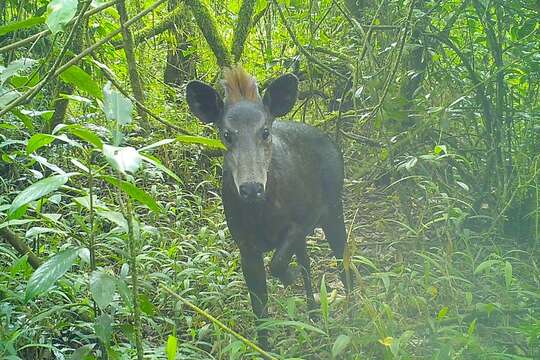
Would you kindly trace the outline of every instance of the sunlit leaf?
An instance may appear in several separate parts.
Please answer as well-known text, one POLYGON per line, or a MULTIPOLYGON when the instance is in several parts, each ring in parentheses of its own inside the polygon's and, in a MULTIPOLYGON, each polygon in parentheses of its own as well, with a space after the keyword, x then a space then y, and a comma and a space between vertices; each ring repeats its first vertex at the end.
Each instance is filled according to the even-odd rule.
POLYGON ((167 359, 170 360, 174 360, 176 359, 177 349, 177 339, 174 335, 169 335, 167 341, 166 347, 166 351, 167 359))
POLYGON ((75 16, 77 8, 78 0, 52 0, 49 4, 47 8, 47 16, 46 23, 49 28, 53 34, 55 34, 63 30, 66 24, 75 16))
POLYGON ((68 69, 61 73, 60 78, 67 83, 73 85, 79 89, 98 99, 102 99, 102 93, 100 88, 96 81, 85 71, 77 65, 71 65, 68 69))
POLYGON ((156 212, 160 212, 161 208, 155 200, 147 193, 133 184, 129 182, 122 180, 109 176, 105 176, 104 179, 111 184, 117 187, 125 192, 132 198, 138 201, 147 206, 152 210, 156 212))
POLYGON ((16 197, 13 201, 8 211, 8 215, 12 214, 18 209, 23 206, 48 194, 58 189, 67 182, 67 180, 72 176, 77 174, 75 173, 70 173, 66 174, 60 175, 55 175, 41 180, 31 185, 27 188, 21 191, 16 197))
POLYGON ((28 141, 26 148, 26 153, 29 154, 37 150, 42 147, 47 145, 53 142, 56 138, 55 136, 47 134, 43 134, 39 133, 38 134, 34 134, 28 141))
POLYGON ((132 118, 131 114, 133 110, 133 105, 131 101, 118 91, 113 89, 111 82, 107 82, 103 89, 104 99, 103 105, 105 114, 108 120, 115 120, 121 125, 126 125, 132 122, 132 118))
POLYGON ((115 279, 110 275, 105 272, 101 271, 93 271, 90 277, 90 289, 92 297, 98 306, 103 310, 112 302, 116 288, 115 279))
POLYGON ((176 137, 176 140, 180 142, 191 144, 198 144, 206 146, 206 147, 222 149, 226 149, 226 148, 220 140, 215 139, 211 139, 199 136, 180 135, 176 137))
POLYGON ((78 257, 79 248, 68 248, 56 254, 40 266, 32 275, 29 280, 26 288, 25 299, 27 301, 32 299, 50 289, 56 281, 68 271, 78 257))
POLYGON ((33 17, 19 21, 14 21, 0 27, 0 36, 4 35, 11 32, 23 29, 26 29, 45 22, 45 18, 41 16, 33 17))

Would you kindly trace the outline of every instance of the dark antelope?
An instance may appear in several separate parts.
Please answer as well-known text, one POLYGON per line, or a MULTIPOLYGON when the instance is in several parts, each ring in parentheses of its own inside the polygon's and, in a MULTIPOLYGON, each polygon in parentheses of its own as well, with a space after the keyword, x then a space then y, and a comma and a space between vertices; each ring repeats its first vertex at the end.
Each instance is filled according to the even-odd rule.
MULTIPOLYGON (((322 227, 336 258, 343 259, 346 237, 341 197, 343 182, 343 160, 340 152, 325 134, 313 127, 297 122, 283 122, 274 119, 285 115, 291 110, 297 99, 298 79, 292 74, 283 75, 269 84, 262 99, 259 94, 256 80, 238 66, 224 71, 224 102, 214 88, 200 81, 192 81, 187 85, 186 94, 188 105, 195 116, 205 123, 213 123, 217 127, 222 141, 227 148, 224 158, 222 193, 227 224, 234 239, 240 250, 243 274, 249 290, 253 310, 258 319, 266 317, 267 289, 263 253, 276 249, 270 264, 271 274, 279 278, 286 287, 293 282, 296 274, 289 266, 294 253, 301 269, 309 308, 313 309, 315 305, 311 282, 309 260, 306 247, 306 237, 318 226, 322 227)), ((259 330, 258 336, 261 346, 267 347, 267 333, 259 330)))

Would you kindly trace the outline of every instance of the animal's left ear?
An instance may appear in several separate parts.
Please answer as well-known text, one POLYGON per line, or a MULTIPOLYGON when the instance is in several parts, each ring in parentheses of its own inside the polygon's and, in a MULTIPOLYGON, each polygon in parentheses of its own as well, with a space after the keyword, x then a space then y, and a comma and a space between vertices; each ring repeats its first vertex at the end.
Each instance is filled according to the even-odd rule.
POLYGON ((273 117, 279 117, 288 113, 292 108, 296 102, 298 90, 298 78, 293 74, 285 74, 276 79, 269 84, 264 94, 263 103, 273 117))

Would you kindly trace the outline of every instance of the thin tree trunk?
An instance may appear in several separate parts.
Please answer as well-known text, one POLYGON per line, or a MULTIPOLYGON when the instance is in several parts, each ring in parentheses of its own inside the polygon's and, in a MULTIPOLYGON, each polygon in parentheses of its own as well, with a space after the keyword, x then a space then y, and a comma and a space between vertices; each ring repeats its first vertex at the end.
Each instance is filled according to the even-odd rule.
POLYGON ((217 63, 220 67, 228 67, 232 65, 232 61, 231 56, 225 45, 222 37, 218 31, 216 26, 215 21, 207 7, 199 0, 188 0, 187 2, 194 16, 198 26, 215 56, 217 63))
POLYGON ((2 228, 0 231, 0 236, 5 242, 10 244, 21 256, 28 255, 28 261, 33 268, 36 269, 42 264, 42 260, 38 258, 27 244, 14 233, 10 230, 6 228, 2 228))
MULTIPOLYGON (((124 50, 126 57, 129 76, 132 90, 135 98, 139 103, 144 104, 144 93, 142 84, 137 69, 137 64, 134 52, 134 45, 131 31, 123 25, 128 21, 127 11, 125 5, 125 1, 121 0, 115 5, 120 16, 120 20, 124 45, 124 50)), ((150 128, 150 125, 148 121, 147 115, 141 107, 137 105, 137 111, 140 117, 140 124, 147 132, 150 128)))
POLYGON ((238 19, 233 38, 232 51, 234 62, 238 62, 240 60, 244 47, 245 42, 248 36, 251 25, 256 0, 244 0, 240 8, 239 12, 238 19))

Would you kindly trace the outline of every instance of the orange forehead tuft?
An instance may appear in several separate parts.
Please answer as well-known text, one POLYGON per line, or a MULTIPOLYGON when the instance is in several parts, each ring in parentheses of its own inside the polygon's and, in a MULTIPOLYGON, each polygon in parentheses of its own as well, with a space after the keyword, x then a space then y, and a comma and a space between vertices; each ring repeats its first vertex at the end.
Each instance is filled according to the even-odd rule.
POLYGON ((223 74, 223 85, 225 89, 225 100, 229 103, 235 103, 242 100, 252 101, 255 102, 260 101, 260 96, 255 78, 246 72, 241 65, 237 65, 230 68, 225 68, 223 74))

